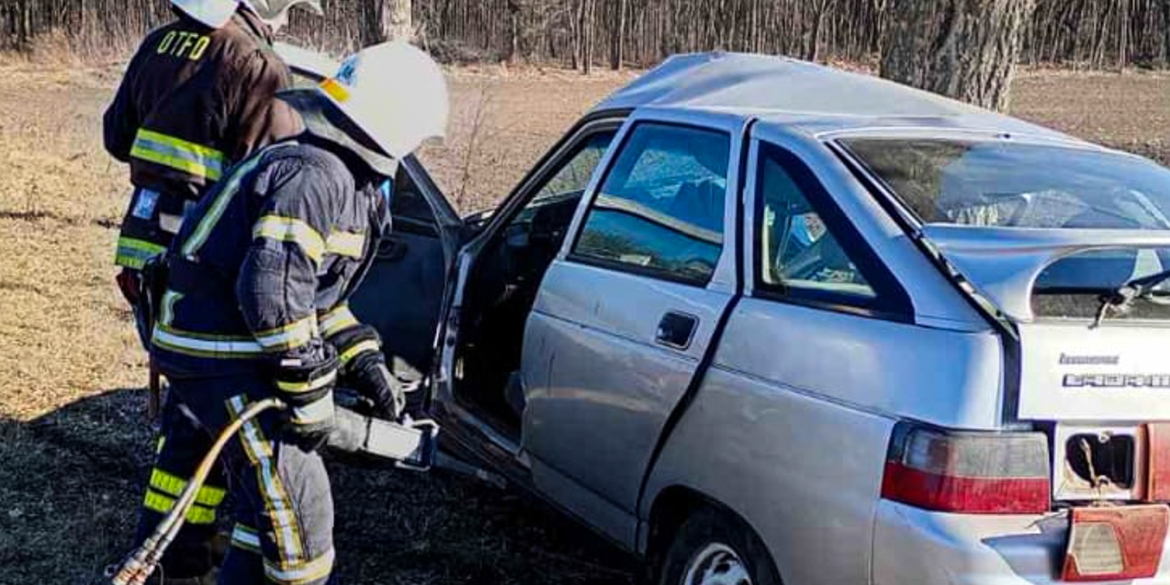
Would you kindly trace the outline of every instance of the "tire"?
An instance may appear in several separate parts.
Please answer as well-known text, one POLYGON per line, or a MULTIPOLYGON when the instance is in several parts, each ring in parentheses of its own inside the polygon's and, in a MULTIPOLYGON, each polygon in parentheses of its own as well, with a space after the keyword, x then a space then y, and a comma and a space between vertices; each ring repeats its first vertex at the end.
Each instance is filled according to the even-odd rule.
POLYGON ((657 585, 781 585, 781 580, 769 553, 755 532, 741 520, 733 515, 711 507, 703 507, 693 512, 679 528, 657 567, 657 585))

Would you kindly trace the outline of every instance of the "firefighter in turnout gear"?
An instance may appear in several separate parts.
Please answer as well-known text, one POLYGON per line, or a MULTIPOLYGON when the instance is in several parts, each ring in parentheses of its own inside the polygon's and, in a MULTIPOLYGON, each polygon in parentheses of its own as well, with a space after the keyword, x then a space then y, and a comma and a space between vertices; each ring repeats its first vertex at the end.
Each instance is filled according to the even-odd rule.
MULTIPOLYGON (((133 192, 117 244, 116 263, 122 270, 117 283, 133 307, 140 336, 146 343, 150 334, 138 300, 142 287, 140 271, 146 261, 164 251, 181 225, 184 212, 223 176, 229 166, 258 148, 301 131, 299 118, 286 103, 275 100, 275 93, 291 85, 290 72, 270 48, 274 28, 292 5, 301 4, 319 11, 317 0, 258 0, 242 5, 236 0, 172 0, 177 20, 149 34, 131 61, 114 100, 104 117, 105 148, 116 158, 129 163, 133 192)), ((163 563, 168 582, 207 582, 222 551, 216 544, 216 515, 226 492, 226 478, 216 473, 199 494, 198 504, 163 563)), ((140 533, 149 530, 171 507, 198 462, 198 454, 175 449, 160 439, 155 467, 151 471, 140 533)), ((162 413, 163 434, 179 444, 210 446, 210 439, 195 425, 190 414, 169 401, 162 413)), ((157 389, 157 376, 152 375, 152 389, 157 389)))
MULTIPOLYGON (((206 436, 215 436, 252 402, 275 396, 290 405, 285 412, 270 411, 244 425, 223 456, 235 509, 231 545, 218 578, 222 584, 281 583, 307 585, 326 583, 333 567, 333 507, 326 470, 317 451, 333 428, 335 383, 356 390, 375 405, 384 419, 401 417, 405 392, 389 372, 375 331, 357 320, 346 303, 372 263, 381 236, 389 230, 390 181, 400 160, 427 138, 444 134, 448 106, 445 81, 437 65, 422 52, 402 42, 370 47, 347 59, 337 75, 316 88, 287 91, 278 96, 300 114, 306 129, 301 135, 267 146, 235 166, 190 213, 166 257, 168 277, 152 339, 154 357, 171 384, 171 397, 206 436)), ((196 458, 205 454, 203 443, 166 435, 167 446, 196 458)))
POLYGON ((133 190, 117 244, 115 262, 122 270, 117 283, 133 306, 141 289, 139 273, 147 259, 163 252, 180 226, 185 212, 235 163, 260 147, 301 131, 299 120, 285 104, 274 99, 275 93, 292 85, 289 70, 272 49, 273 27, 282 23, 289 8, 300 3, 320 12, 317 0, 188 0, 172 0, 177 20, 147 35, 130 63, 115 98, 104 115, 104 143, 111 156, 129 164, 133 190))

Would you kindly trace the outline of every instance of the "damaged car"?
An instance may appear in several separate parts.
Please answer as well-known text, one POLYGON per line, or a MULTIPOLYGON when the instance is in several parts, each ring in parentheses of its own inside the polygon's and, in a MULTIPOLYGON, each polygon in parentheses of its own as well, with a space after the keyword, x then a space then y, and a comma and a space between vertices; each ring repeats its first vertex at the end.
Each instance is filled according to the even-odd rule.
POLYGON ((1170 507, 1170 366, 1164 356, 1170 337, 1170 171, 1144 158, 1106 149, 1051 130, 882 80, 784 58, 733 54, 699 54, 673 57, 596 105, 490 213, 460 218, 417 160, 404 160, 394 189, 394 230, 352 306, 359 316, 379 329, 398 376, 416 381, 440 430, 440 448, 537 495, 642 559, 658 584, 1037 583, 1113 580, 1170 583, 1166 549, 1170 507))

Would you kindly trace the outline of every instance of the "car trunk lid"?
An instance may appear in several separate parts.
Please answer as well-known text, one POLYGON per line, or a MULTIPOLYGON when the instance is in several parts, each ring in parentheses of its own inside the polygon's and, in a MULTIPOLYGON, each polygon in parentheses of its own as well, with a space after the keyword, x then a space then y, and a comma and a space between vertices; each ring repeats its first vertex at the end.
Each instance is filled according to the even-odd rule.
POLYGON ((1170 265, 1170 231, 1059 230, 928 225, 922 233, 973 290, 1013 324, 1019 334, 1020 372, 1016 416, 1023 420, 1070 421, 1131 421, 1170 420, 1170 362, 1163 357, 1170 340, 1170 311, 1158 305, 1141 306, 1131 314, 1107 316, 1099 326, 1093 322, 1100 305, 1099 296, 1133 278, 1170 265))

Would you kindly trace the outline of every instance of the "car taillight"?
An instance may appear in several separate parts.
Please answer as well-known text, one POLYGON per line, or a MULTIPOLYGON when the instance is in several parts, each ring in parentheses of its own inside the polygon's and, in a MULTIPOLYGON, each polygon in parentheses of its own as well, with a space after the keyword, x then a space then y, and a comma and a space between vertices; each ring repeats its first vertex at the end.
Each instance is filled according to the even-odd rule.
POLYGON ((1014 514, 1047 512, 1050 507, 1050 489, 1048 443, 1046 436, 1040 433, 1015 433, 948 431, 902 423, 896 427, 885 469, 882 487, 882 498, 929 510, 977 514, 1014 514))

